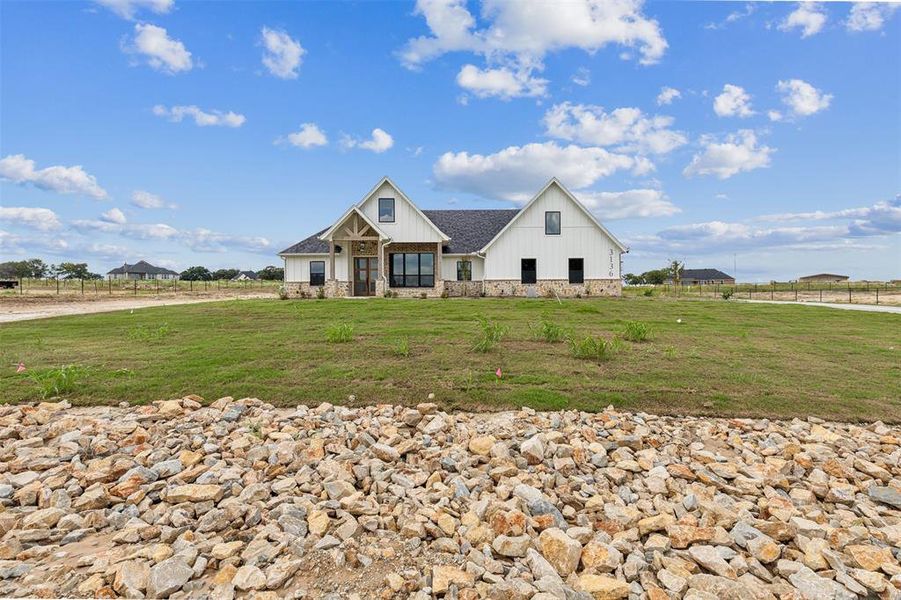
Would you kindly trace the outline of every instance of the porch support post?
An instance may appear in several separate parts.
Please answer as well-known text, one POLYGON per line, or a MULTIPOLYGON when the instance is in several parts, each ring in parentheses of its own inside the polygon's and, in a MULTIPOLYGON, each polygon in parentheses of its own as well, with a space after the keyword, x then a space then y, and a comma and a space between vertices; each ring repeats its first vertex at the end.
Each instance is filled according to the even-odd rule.
POLYGON ((329 259, 330 267, 329 280, 336 280, 335 271, 335 243, 333 239, 329 241, 329 259))
MULTIPOLYGON (((442 281, 442 277, 441 273, 442 269, 443 245, 443 242, 439 241, 437 244, 436 262, 435 269, 435 285, 437 286, 439 281, 442 281)), ((443 289, 443 283, 442 286, 443 289)))

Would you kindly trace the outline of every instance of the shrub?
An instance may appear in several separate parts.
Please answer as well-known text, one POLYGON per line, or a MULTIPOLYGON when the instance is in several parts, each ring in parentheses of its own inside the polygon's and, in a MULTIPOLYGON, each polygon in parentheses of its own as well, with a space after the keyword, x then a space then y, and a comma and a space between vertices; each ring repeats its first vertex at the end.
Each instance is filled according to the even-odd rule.
POLYGON ((407 357, 411 354, 409 339, 407 336, 405 336, 396 340, 393 349, 393 353, 397 356, 403 357, 407 357))
POLYGON ((546 318, 542 318, 540 322, 534 325, 530 324, 529 326, 535 338, 550 343, 558 343, 563 341, 566 337, 566 332, 562 327, 546 318))
POLYGON ((56 369, 50 369, 39 372, 29 372, 30 379, 37 385, 41 398, 45 399, 69 393, 75 390, 81 377, 86 373, 87 369, 83 367, 75 365, 66 365, 56 369))
POLYGON ((152 342, 159 341, 168 336, 170 332, 170 328, 167 323, 162 323, 162 324, 154 328, 147 327, 146 325, 142 324, 135 327, 129 332, 128 337, 133 340, 143 342, 152 342))
POLYGON ((653 288, 649 288, 644 290, 643 289, 642 295, 646 297, 651 297, 655 294, 653 288))
POLYGON ((419 297, 424 300, 425 299, 428 297, 426 292, 421 292, 419 297))
POLYGON ((568 340, 572 354, 577 358, 589 360, 595 360, 599 362, 610 360, 619 349, 619 342, 615 339, 610 340, 600 337, 587 336, 583 338, 570 337, 568 340))
POLYGON ((634 342, 643 342, 650 338, 650 327, 647 323, 640 321, 627 321, 624 326, 624 329, 621 335, 625 339, 634 342))
POLYGON ((473 350, 481 353, 485 353, 491 350, 501 339, 506 332, 506 327, 495 321, 492 321, 483 316, 478 318, 479 327, 480 329, 476 339, 473 344, 473 350))
POLYGON ((317 287, 316 297, 321 300, 326 298, 324 286, 321 286, 317 287))
POLYGON ((721 295, 724 300, 728 300, 732 297, 734 293, 732 289, 727 289, 722 292, 721 295))
POLYGON ((447 289, 444 289, 441 294, 441 298, 444 299, 448 299, 449 297, 449 293, 447 289))
POLYGON ((281 300, 288 300, 289 298, 289 294, 288 290, 286 286, 279 286, 278 291, 277 289, 278 298, 281 300))
POLYGON ((336 323, 326 327, 326 338, 329 343, 344 343, 352 341, 354 329, 352 324, 348 323, 336 323))

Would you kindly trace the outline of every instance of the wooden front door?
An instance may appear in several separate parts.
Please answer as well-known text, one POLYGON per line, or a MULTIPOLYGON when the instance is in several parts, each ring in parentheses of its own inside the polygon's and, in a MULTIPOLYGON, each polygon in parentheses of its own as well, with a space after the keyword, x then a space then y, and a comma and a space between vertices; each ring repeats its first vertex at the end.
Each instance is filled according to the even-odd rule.
POLYGON ((354 296, 375 296, 375 285, 378 274, 378 257, 354 257, 354 296))

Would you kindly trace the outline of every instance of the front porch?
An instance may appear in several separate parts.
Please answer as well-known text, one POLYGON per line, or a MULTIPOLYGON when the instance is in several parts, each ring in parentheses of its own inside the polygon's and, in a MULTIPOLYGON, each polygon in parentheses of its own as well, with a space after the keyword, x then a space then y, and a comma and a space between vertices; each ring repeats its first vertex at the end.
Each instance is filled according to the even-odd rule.
POLYGON ((328 243, 328 276, 324 283, 324 296, 329 297, 358 297, 383 296, 389 290, 401 297, 419 297, 424 293, 429 297, 441 296, 445 287, 441 272, 442 252, 442 242, 394 242, 360 211, 354 208, 334 226, 325 232, 321 238, 328 243), (338 278, 339 273, 346 273, 347 279, 338 278))

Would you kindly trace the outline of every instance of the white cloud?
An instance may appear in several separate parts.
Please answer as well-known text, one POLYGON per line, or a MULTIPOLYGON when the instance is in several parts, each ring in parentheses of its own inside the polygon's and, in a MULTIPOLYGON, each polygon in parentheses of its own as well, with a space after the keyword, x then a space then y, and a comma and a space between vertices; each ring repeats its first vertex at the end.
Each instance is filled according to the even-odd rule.
POLYGON ((671 104, 674 100, 681 98, 681 92, 675 88, 669 87, 663 87, 655 100, 659 106, 671 104))
POLYGON ((185 232, 183 240, 190 249, 200 252, 211 252, 222 253, 231 250, 240 250, 254 252, 268 251, 271 247, 271 241, 264 237, 233 235, 220 233, 201 228, 185 232))
POLYGON ((770 110, 766 113, 769 119, 774 122, 778 122, 784 120, 784 115, 780 111, 776 110, 770 110))
POLYGON ((730 12, 722 22, 710 22, 704 26, 705 29, 712 30, 722 29, 730 24, 751 16, 756 10, 756 6, 749 1, 745 6, 743 10, 730 12))
POLYGON ((876 235, 883 233, 896 233, 901 232, 901 196, 897 196, 893 199, 888 201, 882 201, 870 206, 852 208, 833 211, 821 211, 771 214, 757 217, 755 221, 774 222, 811 221, 848 221, 849 235, 861 236, 876 235))
POLYGON ((158 14, 165 14, 171 11, 174 5, 174 0, 94 0, 99 4, 109 9, 124 19, 133 19, 136 13, 141 10, 145 9, 158 14))
POLYGON ((856 2, 851 7, 848 18, 845 23, 847 29, 854 32, 875 31, 881 30, 885 23, 901 5, 900 3, 878 2, 856 2))
POLYGON ((313 147, 326 145, 328 142, 326 134, 314 123, 303 123, 298 131, 287 135, 286 138, 291 145, 307 149, 313 147))
POLYGON ((831 104, 832 94, 826 94, 805 81, 797 79, 778 81, 777 90, 783 94, 782 99, 783 103, 787 105, 795 116, 809 116, 827 108, 831 104))
POLYGON ((433 167, 436 184, 443 189, 469 193, 488 198, 497 198, 524 203, 554 175, 573 189, 582 189, 618 171, 631 170, 639 174, 646 173, 649 167, 647 161, 595 147, 585 148, 574 145, 561 146, 554 142, 545 142, 509 147, 492 154, 484 155, 465 152, 447 152, 440 157, 433 167))
POLYGON ((144 55, 148 63, 152 68, 168 74, 174 74, 191 70, 194 65, 191 52, 187 50, 182 42, 169 37, 166 29, 150 24, 140 24, 135 24, 135 36, 130 45, 126 45, 122 48, 128 52, 144 55))
POLYGON ((751 106, 751 97, 742 87, 731 84, 725 84, 723 88, 723 92, 715 98, 713 106, 716 114, 721 117, 730 116, 737 116, 742 118, 751 117, 754 113, 751 106))
POLYGON ((346 148, 359 148, 369 150, 376 153, 381 153, 386 151, 392 147, 394 143, 392 136, 385 131, 379 128, 372 129, 371 139, 365 140, 354 138, 348 135, 344 135, 341 140, 342 146, 346 148))
POLYGON ((132 193, 131 200, 131 204, 142 209, 152 209, 167 208, 174 209, 178 207, 175 204, 169 203, 159 196, 143 190, 136 190, 132 193))
POLYGON ((36 170, 34 161, 21 154, 7 156, 0 160, 0 177, 19 184, 31 184, 41 189, 66 194, 82 194, 98 199, 105 199, 108 195, 106 191, 98 185, 95 177, 85 172, 81 166, 53 166, 42 169, 36 170))
POLYGON ((661 190, 651 189, 633 189, 620 192, 600 192, 582 191, 575 194, 579 200, 588 208, 600 218, 606 220, 672 216, 680 211, 661 190))
POLYGON ((468 63, 462 67, 456 78, 458 85, 480 98, 497 97, 506 100, 517 97, 545 96, 546 92, 547 80, 531 77, 531 70, 521 68, 515 71, 506 67, 482 69, 468 63))
POLYGON ((571 79, 573 83, 582 87, 585 87, 589 85, 591 81, 591 73, 589 69, 585 67, 579 67, 576 72, 571 79))
POLYGON ((161 105, 155 105, 152 110, 154 115, 166 118, 173 122, 180 122, 187 117, 192 118, 197 126, 223 126, 233 128, 238 128, 246 122, 246 116, 230 111, 226 112, 218 110, 205 111, 194 105, 184 105, 168 107, 161 105))
POLYGON ((0 222, 10 223, 43 231, 59 229, 61 225, 59 218, 52 210, 45 208, 11 207, 4 207, 0 206, 0 222))
POLYGON ((261 31, 262 40, 265 50, 262 61, 271 74, 282 79, 296 79, 298 75, 298 70, 301 64, 303 56, 306 52, 298 41, 293 39, 285 32, 263 27, 261 31))
MULTIPOLYGON (((409 40, 399 54, 402 63, 412 70, 448 52, 469 52, 485 57, 487 64, 482 73, 500 70, 517 73, 519 81, 536 81, 531 73, 543 71, 543 59, 547 53, 568 48, 578 48, 592 53, 610 44, 617 44, 630 49, 637 49, 642 65, 658 62, 668 47, 657 22, 642 13, 643 2, 639 0, 572 0, 562 3, 511 2, 504 0, 483 0, 481 14, 486 26, 478 30, 476 20, 467 8, 465 0, 417 0, 415 13, 425 18, 431 34, 409 40)), ((520 89, 533 95, 537 83, 532 85, 522 85, 520 89)), ((467 77, 474 76, 477 72, 469 71, 467 77)), ((484 96, 501 96, 495 93, 484 96)))
POLYGON ((821 31, 827 20, 827 14, 817 2, 798 2, 797 8, 787 16, 779 23, 778 28, 783 31, 790 31, 796 29, 801 29, 801 38, 807 38, 821 31))
POLYGON ((100 216, 101 220, 109 223, 120 224, 124 224, 128 221, 125 215, 120 209, 114 207, 109 210, 105 212, 100 216))
POLYGON ((812 250, 864 247, 854 240, 901 233, 901 197, 878 203, 871 206, 829 212, 791 213, 758 217, 748 222, 732 222, 714 221, 681 225, 667 228, 652 236, 647 236, 633 242, 646 250, 701 254, 717 250, 733 252, 744 249, 785 247, 812 250), (815 221, 832 220, 846 222, 827 225, 759 226, 754 221, 780 221, 807 220, 815 221))
POLYGON ((616 146, 618 151, 659 154, 668 153, 687 142, 685 135, 680 132, 669 129, 673 122, 672 117, 660 116, 647 117, 637 108, 618 108, 608 113, 600 106, 565 103, 552 106, 545 114, 543 120, 548 136, 589 145, 602 146, 616 146))
POLYGON ((161 223, 153 224, 145 224, 139 223, 131 224, 101 220, 76 220, 72 222, 73 229, 83 232, 97 231, 108 233, 116 233, 128 238, 144 240, 153 239, 171 239, 180 235, 179 230, 169 225, 161 223))
POLYGON ((703 136, 700 141, 704 151, 695 155, 689 165, 683 170, 683 174, 689 177, 697 175, 711 175, 721 179, 726 179, 739 173, 769 166, 771 155, 775 150, 766 146, 758 145, 757 138, 754 132, 750 130, 741 130, 734 134, 729 134, 722 142, 711 136, 703 136))

